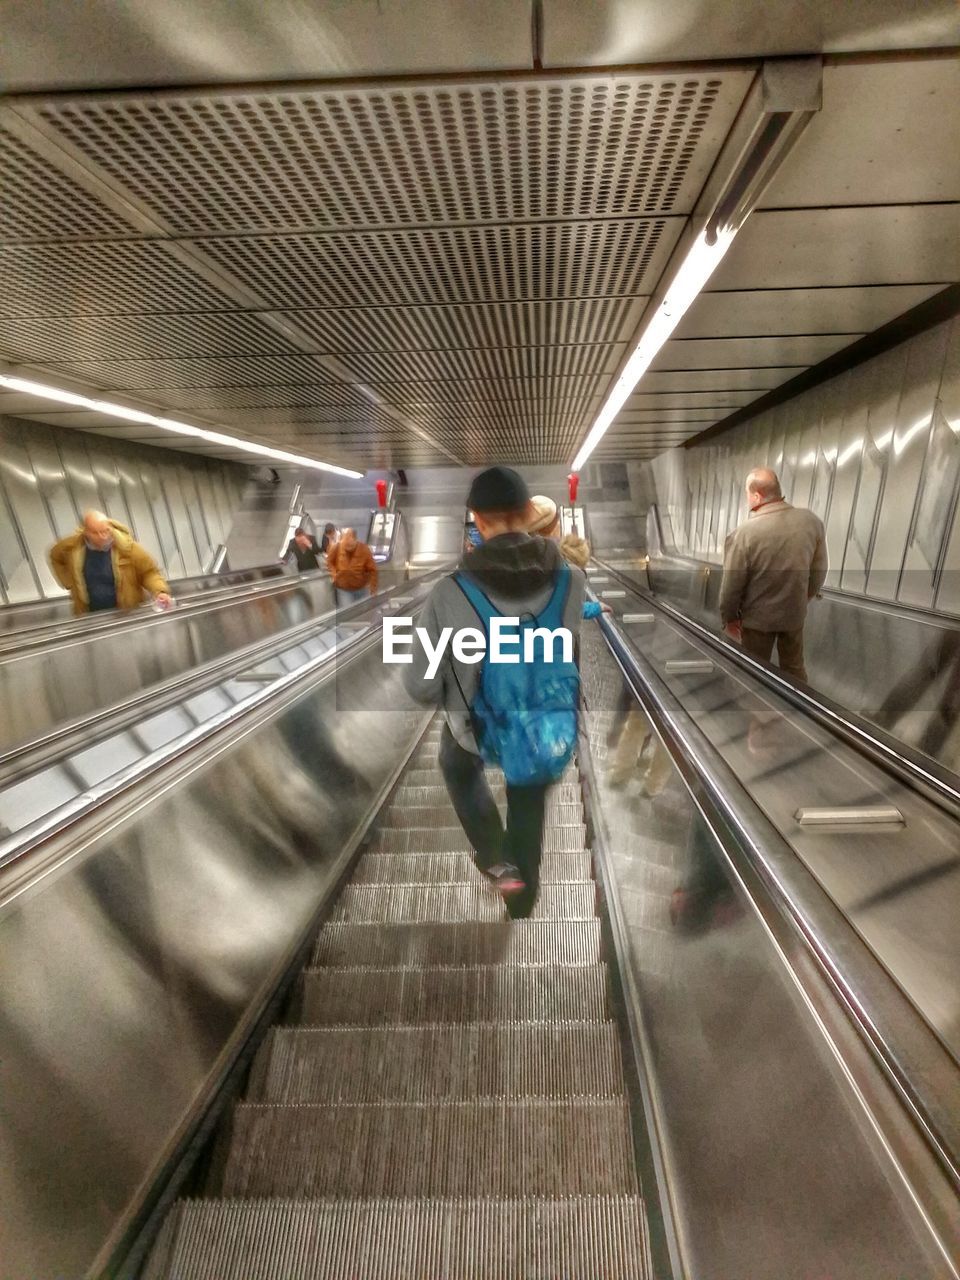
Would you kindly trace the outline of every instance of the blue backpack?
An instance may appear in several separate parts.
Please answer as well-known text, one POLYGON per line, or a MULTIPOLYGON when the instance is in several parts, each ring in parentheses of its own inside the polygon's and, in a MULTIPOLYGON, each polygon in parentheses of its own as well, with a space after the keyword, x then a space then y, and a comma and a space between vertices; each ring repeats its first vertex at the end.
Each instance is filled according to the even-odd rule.
POLYGON ((453 577, 480 619, 487 639, 488 654, 483 660, 479 684, 470 712, 480 753, 485 762, 500 766, 509 785, 549 784, 561 775, 576 748, 580 677, 575 662, 545 661, 545 643, 535 643, 533 661, 524 662, 524 633, 538 626, 554 630, 561 626, 571 580, 570 568, 565 564, 558 570, 557 581, 549 601, 539 616, 519 619, 519 663, 493 663, 489 661, 490 627, 492 618, 502 616, 482 591, 465 575, 457 572, 453 577))

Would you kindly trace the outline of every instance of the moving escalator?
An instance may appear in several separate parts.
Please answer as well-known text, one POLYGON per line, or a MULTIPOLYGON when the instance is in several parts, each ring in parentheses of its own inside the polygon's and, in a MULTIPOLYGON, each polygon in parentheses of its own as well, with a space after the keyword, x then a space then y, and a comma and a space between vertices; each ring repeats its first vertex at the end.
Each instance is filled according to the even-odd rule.
POLYGON ((364 628, 329 658, 277 677, 241 706, 0 866, 0 943, 6 997, 0 1023, 5 1264, 12 1276, 126 1274, 344 1280, 348 1277, 721 1277, 919 1280, 957 1274, 957 1063, 667 688, 645 673, 623 622, 585 628, 582 657, 586 706, 578 761, 551 796, 542 893, 533 918, 513 923, 470 861, 436 767, 437 725, 403 693, 400 668, 382 664, 377 625, 364 628), (627 714, 643 716, 669 757, 668 776, 654 797, 613 785, 610 764, 627 714), (728 902, 693 931, 672 922, 672 892, 697 875, 728 902))
MULTIPOLYGON (((76 621, 69 596, 65 594, 57 597, 0 607, 0 639, 5 644, 18 635, 22 637, 39 632, 41 628, 57 628, 76 621)), ((278 562, 244 569, 210 573, 173 580, 170 592, 179 605, 200 596, 206 597, 212 592, 218 593, 283 576, 283 568, 278 562)), ((88 614, 92 622, 103 621, 88 614)))

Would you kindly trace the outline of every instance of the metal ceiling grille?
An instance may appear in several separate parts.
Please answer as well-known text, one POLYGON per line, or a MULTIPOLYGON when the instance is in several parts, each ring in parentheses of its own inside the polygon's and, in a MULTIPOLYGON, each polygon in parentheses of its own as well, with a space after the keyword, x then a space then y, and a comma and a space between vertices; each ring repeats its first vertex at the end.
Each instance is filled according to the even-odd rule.
POLYGON ((119 242, 0 246, 0 314, 11 316, 50 316, 70 314, 83 315, 214 310, 236 307, 236 301, 195 273, 173 254, 171 247, 160 241, 119 242))
POLYGON ((150 398, 188 410, 193 409, 203 412, 234 408, 271 408, 304 406, 331 407, 353 407, 359 411, 370 407, 370 400, 358 390, 345 384, 328 383, 324 385, 262 386, 210 388, 153 391, 150 398))
POLYGON ((705 176, 704 141, 724 136, 742 95, 739 77, 704 72, 500 83, 164 96, 136 96, 47 104, 39 114, 115 179, 137 191, 175 233, 408 225, 430 223, 625 216, 688 210, 705 176))
MULTIPOLYGON (((315 356, 300 354, 280 354, 249 357, 76 363, 68 367, 79 376, 85 375, 111 386, 140 390, 172 388, 205 388, 255 386, 302 383, 309 385, 338 382, 315 356)), ((280 350, 290 351, 290 345, 275 337, 273 345, 280 350)))
POLYGON ((7 130, 0 127, 0 243, 120 236, 128 236, 132 233, 129 224, 35 153, 7 130))
POLYGON ((531 399, 569 398, 577 395, 588 396, 597 393, 601 385, 600 377, 568 377, 530 376, 522 378, 506 378, 462 379, 445 382, 439 381, 373 384, 390 403, 402 406, 462 404, 470 403, 485 404, 489 402, 506 403, 531 399))
POLYGON ((388 352, 517 347, 623 342, 629 338, 637 326, 646 300, 643 296, 603 299, 595 298, 554 301, 413 306, 291 311, 288 317, 326 352, 388 352))
POLYGON ((367 352, 341 356, 341 364, 374 384, 386 381, 437 380, 454 380, 457 387, 463 386, 465 380, 488 379, 496 380, 511 379, 523 380, 548 376, 583 376, 612 371, 623 345, 589 345, 439 351, 407 351, 391 354, 367 352))
POLYGON ((141 397, 176 414, 220 423, 338 461, 340 449, 378 465, 495 461, 566 461, 606 391, 743 101, 753 69, 705 67, 679 71, 466 80, 427 83, 110 94, 9 100, 0 111, 13 133, 0 135, 0 163, 12 193, 0 215, 0 353, 30 369, 141 397))
POLYGON ((592 297, 649 294, 682 227, 681 218, 563 224, 481 226, 276 237, 224 237, 196 242, 205 255, 255 290, 268 305, 281 308, 427 304, 592 297))
POLYGON ((94 317, 81 315, 0 320, 0 347, 17 360, 64 363, 82 361, 124 361, 224 357, 289 352, 296 349, 256 315, 240 312, 201 312, 184 314, 109 316, 94 317))

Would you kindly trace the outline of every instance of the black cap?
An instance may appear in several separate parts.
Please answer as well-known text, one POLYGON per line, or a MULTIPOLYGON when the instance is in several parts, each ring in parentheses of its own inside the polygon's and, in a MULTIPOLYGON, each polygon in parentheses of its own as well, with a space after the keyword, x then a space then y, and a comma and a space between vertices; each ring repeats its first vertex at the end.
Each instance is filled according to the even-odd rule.
POLYGON ((515 471, 507 467, 494 466, 480 473, 473 479, 467 499, 467 505, 470 510, 482 513, 493 511, 519 511, 525 508, 530 499, 528 488, 523 478, 515 471))

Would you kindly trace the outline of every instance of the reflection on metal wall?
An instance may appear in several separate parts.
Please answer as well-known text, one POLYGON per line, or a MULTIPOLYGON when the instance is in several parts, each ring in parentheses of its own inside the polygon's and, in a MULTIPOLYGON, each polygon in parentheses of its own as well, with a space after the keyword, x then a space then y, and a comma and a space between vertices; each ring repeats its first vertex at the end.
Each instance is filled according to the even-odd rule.
POLYGON ((787 499, 815 510, 826 525, 830 562, 828 585, 847 593, 960 615, 960 318, 923 332, 896 348, 738 426, 716 442, 689 450, 676 449, 655 459, 653 465, 667 551, 710 561, 721 561, 725 535, 746 515, 743 482, 751 467, 766 465, 778 470, 787 499))
POLYGON ((56 539, 73 531, 83 510, 97 507, 129 528, 172 579, 201 573, 218 545, 225 542, 246 480, 246 468, 213 459, 181 454, 14 418, 0 417, 0 605, 64 594, 51 574, 46 553, 56 539))

